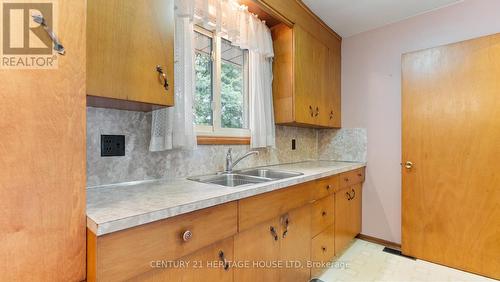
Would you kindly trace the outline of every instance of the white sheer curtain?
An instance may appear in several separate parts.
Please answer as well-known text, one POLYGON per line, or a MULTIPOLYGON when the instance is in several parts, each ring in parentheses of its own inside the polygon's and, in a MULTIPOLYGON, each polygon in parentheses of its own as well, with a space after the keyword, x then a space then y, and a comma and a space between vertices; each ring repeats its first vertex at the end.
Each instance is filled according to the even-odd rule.
POLYGON ((193 121, 194 67, 193 23, 215 32, 231 41, 233 45, 249 50, 249 99, 250 103, 249 124, 251 135, 251 148, 275 146, 275 132, 272 99, 272 59, 274 55, 270 30, 258 17, 248 12, 247 6, 240 5, 234 0, 175 0, 176 12, 176 63, 174 67, 175 83, 175 107, 167 109, 158 110, 153 112, 152 130, 150 147, 150 151, 160 151, 174 148, 187 149, 192 149, 196 147, 196 138, 193 121))

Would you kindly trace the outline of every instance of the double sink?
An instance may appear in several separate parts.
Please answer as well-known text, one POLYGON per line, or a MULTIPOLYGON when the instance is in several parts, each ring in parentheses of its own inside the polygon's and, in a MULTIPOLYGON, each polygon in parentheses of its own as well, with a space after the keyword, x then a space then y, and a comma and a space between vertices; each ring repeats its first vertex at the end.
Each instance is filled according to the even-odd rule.
POLYGON ((190 180, 205 183, 215 184, 230 187, 234 187, 242 185, 255 184, 267 182, 289 178, 298 176, 303 175, 303 173, 287 171, 276 170, 270 169, 248 169, 246 170, 241 170, 228 173, 221 173, 213 175, 209 175, 197 177, 187 178, 190 180))

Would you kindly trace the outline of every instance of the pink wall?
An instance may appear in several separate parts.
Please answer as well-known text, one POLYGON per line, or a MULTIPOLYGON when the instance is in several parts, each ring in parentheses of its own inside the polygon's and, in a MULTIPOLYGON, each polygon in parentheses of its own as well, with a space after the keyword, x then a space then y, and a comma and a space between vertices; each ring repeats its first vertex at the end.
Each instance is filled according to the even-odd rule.
POLYGON ((401 243, 401 177, 400 173, 401 141, 401 90, 400 74, 402 53, 436 46, 500 32, 500 0, 466 0, 466 1, 380 28, 343 39, 342 54, 342 113, 343 127, 349 128, 356 127, 367 128, 368 142, 368 166, 363 198, 363 218, 362 233, 368 235, 395 242, 401 243))

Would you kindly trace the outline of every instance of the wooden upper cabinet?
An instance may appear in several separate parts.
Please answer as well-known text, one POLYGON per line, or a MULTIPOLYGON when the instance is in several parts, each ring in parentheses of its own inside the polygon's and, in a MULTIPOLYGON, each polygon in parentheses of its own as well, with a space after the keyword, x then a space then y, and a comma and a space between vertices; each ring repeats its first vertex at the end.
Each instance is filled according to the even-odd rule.
POLYGON ((274 43, 275 55, 273 70, 274 74, 273 87, 275 118, 277 124, 282 124, 317 127, 340 127, 340 39, 332 38, 331 43, 325 43, 297 23, 291 28, 283 24, 272 27, 272 34, 274 43))
POLYGON ((91 106, 147 111, 166 106, 173 106, 174 102, 173 82, 174 52, 174 0, 87 0, 87 104, 91 106), (165 79, 161 71, 165 74, 169 86, 165 88, 165 79))

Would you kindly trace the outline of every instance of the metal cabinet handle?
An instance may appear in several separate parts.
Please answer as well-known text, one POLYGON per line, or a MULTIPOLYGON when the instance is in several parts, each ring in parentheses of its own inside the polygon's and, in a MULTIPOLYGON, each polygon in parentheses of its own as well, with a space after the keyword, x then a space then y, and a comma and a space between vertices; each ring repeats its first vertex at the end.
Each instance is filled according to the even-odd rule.
POLYGON ((56 35, 53 31, 47 24, 43 16, 41 15, 32 15, 33 21, 37 23, 44 28, 44 29, 47 33, 51 39, 53 41, 54 45, 53 49, 59 53, 61 55, 65 55, 65 49, 63 45, 60 42, 56 35))
POLYGON ((223 251, 221 249, 219 252, 219 258, 223 264, 223 267, 225 271, 228 271, 230 266, 225 257, 225 255, 223 251))
POLYGON ((289 220, 288 215, 284 215, 282 219, 283 224, 284 228, 283 235, 282 233, 282 238, 286 238, 288 232, 289 220))
POLYGON ((329 183, 326 187, 327 190, 330 190, 331 189, 331 185, 329 183))
POLYGON ((349 192, 346 192, 346 196, 347 200, 351 201, 349 200, 351 200, 351 196, 349 192))
POLYGON ((319 107, 317 106, 316 109, 315 116, 316 118, 319 114, 319 107))
POLYGON ((351 199, 354 199, 356 194, 354 189, 351 190, 353 194, 351 197, 351 199))
POLYGON ((327 212, 326 211, 322 211, 322 215, 323 217, 327 215, 327 212))
POLYGON ((323 252, 326 252, 327 248, 323 246, 321 247, 323 252))
POLYGON ((160 76, 160 80, 162 80, 163 87, 164 87, 166 91, 167 89, 168 91, 169 87, 167 76, 163 69, 160 65, 157 65, 156 67, 156 71, 158 72, 160 76))
POLYGON ((191 231, 189 230, 187 230, 183 233, 182 238, 184 242, 185 242, 189 241, 192 237, 193 235, 191 231))
POLYGON ((309 105, 309 111, 312 118, 314 115, 313 109, 311 105, 309 105))
POLYGON ((275 241, 277 241, 279 237, 277 233, 275 228, 272 226, 270 226, 270 230, 271 234, 274 238, 275 241))
POLYGON ((332 110, 329 115, 329 119, 332 120, 334 118, 334 114, 333 110, 332 110))

